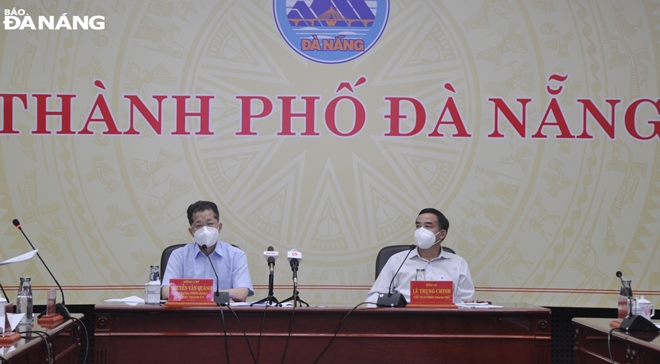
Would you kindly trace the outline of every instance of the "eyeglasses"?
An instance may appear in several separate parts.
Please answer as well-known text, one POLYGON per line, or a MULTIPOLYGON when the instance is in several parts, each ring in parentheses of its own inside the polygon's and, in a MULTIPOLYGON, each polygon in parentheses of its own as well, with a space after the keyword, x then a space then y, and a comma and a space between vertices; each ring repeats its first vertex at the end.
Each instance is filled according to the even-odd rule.
POLYGON ((193 232, 198 230, 205 226, 210 227, 216 227, 218 226, 218 222, 208 222, 205 224, 200 224, 202 223, 195 224, 192 226, 193 232))

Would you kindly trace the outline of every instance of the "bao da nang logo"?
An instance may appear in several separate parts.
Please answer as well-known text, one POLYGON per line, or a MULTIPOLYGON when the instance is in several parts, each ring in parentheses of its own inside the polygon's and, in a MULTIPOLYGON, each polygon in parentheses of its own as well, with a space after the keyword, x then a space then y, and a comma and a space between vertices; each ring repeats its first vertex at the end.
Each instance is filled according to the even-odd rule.
POLYGON ((47 15, 49 16, 39 15, 34 18, 27 13, 24 9, 19 9, 14 8, 10 9, 4 9, 3 25, 5 30, 91 30, 105 30, 105 17, 100 15, 88 16, 76 16, 78 15, 69 16, 66 12, 58 16, 47 15))
POLYGON ((289 45, 300 55, 315 62, 333 64, 346 62, 355 59, 368 51, 377 42, 384 30, 389 16, 389 0, 273 0, 274 17, 280 33, 289 45))

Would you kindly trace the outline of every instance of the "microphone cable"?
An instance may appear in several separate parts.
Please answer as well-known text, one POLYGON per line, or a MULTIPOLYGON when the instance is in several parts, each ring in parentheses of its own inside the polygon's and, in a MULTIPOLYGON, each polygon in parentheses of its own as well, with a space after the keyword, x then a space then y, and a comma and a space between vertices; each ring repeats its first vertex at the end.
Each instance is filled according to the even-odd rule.
POLYGON ((4 296, 8 303, 9 301, 10 303, 10 301, 7 294, 6 293, 3 286, 2 285, 1 283, 0 285, 0 289, 2 292, 4 296))
POLYGON ((284 364, 289 344, 291 338, 293 321, 294 321, 294 316, 296 305, 296 300, 295 296, 296 294, 294 290, 294 299, 292 308, 292 312, 289 326, 289 330, 283 354, 281 363, 284 364))
POLYGON ((86 327, 84 323, 84 322, 77 318, 72 316, 71 319, 73 319, 80 323, 85 333, 85 343, 86 341, 85 349, 85 354, 83 362, 85 364, 87 363, 87 361, 89 350, 89 335, 86 327))
POLYGON ((621 329, 616 327, 611 329, 610 329, 608 333, 608 351, 610 360, 612 364, 615 364, 612 353, 611 348, 611 336, 613 331, 616 330, 620 330, 621 332, 621 329))
POLYGON ((227 364, 229 364, 229 352, 227 334, 227 330, 226 323, 223 310, 224 311, 222 307, 220 307, 220 310, 222 321, 224 333, 224 337, 226 356, 226 360, 227 364))
POLYGON ((228 308, 232 313, 235 317, 243 333, 245 340, 250 351, 252 357, 255 364, 257 364, 257 361, 247 336, 244 328, 241 321, 236 313, 231 307, 230 305, 227 305, 228 308))
POLYGON ((52 359, 51 346, 54 350, 55 347, 54 342, 51 336, 51 335, 46 332, 37 330, 26 330, 28 331, 18 332, 23 336, 22 334, 29 334, 33 333, 39 335, 44 342, 46 347, 48 361, 46 362, 51 363, 52 359), (46 341, 47 336, 50 340, 50 346, 47 339, 46 341))
POLYGON ((313 363, 317 363, 330 347, 333 343, 341 327, 350 314, 354 312, 354 310, 358 308, 359 306, 367 304, 374 304, 371 302, 365 302, 367 301, 360 303, 352 308, 342 319, 339 323, 331 340, 319 355, 314 361, 313 363))
POLYGON ((263 333, 263 327, 265 322, 266 314, 269 305, 267 301, 264 309, 264 313, 262 318, 262 322, 261 322, 259 335, 258 339, 257 350, 257 364, 260 360, 260 346, 261 340, 263 333))

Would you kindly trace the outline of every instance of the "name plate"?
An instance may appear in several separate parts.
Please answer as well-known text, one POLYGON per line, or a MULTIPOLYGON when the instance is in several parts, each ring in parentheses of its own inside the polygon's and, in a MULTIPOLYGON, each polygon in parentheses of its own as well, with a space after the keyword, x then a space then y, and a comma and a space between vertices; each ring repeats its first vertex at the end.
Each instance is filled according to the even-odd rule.
POLYGON ((213 302, 213 279, 189 279, 173 278, 170 279, 169 302, 192 302, 209 301, 213 302))
POLYGON ((453 301, 453 285, 452 281, 411 281, 411 292, 410 296, 411 300, 407 307, 446 307, 455 308, 456 306, 453 301))

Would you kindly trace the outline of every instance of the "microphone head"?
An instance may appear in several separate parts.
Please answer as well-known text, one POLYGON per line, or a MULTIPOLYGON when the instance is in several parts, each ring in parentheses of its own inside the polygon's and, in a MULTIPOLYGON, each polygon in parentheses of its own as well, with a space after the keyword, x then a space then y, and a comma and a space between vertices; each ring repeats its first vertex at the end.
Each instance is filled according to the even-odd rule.
POLYGON ((617 277, 621 278, 622 276, 622 272, 621 271, 617 271, 616 274, 617 277))
POLYGON ((207 246, 208 245, 204 244, 199 247, 202 249, 205 253, 207 249, 207 246))
POLYGON ((14 219, 13 221, 13 225, 18 228, 20 228, 20 223, 18 219, 14 219))
POLYGON ((274 263, 277 259, 279 255, 279 252, 273 250, 272 246, 271 246, 267 248, 269 249, 268 250, 263 252, 264 256, 264 257, 268 263, 274 263))
POLYGON ((267 249, 267 251, 274 251, 274 248, 271 246, 270 245, 267 249))
POLYGON ((291 249, 291 250, 287 252, 287 258, 290 263, 293 260, 295 260, 299 262, 302 260, 302 253, 297 251, 296 249, 291 249))

